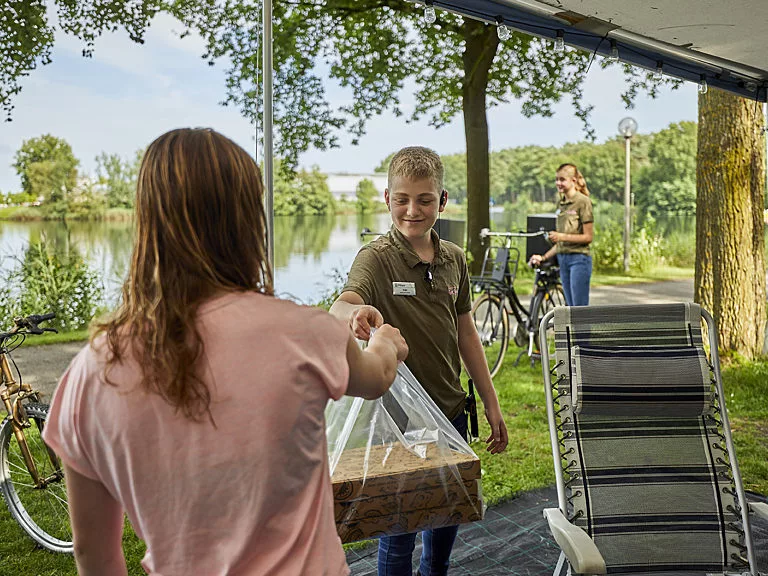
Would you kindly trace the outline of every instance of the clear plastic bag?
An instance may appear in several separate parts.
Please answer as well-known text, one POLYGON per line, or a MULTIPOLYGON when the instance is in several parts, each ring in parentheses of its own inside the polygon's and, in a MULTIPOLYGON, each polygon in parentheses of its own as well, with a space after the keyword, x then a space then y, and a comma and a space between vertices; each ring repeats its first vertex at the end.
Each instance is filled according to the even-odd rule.
POLYGON ((480 485, 480 460, 427 394, 407 367, 401 363, 395 380, 389 391, 379 399, 370 401, 359 398, 344 397, 336 402, 330 402, 326 410, 326 431, 337 528, 342 541, 346 542, 454 525, 483 519, 484 507, 480 485))

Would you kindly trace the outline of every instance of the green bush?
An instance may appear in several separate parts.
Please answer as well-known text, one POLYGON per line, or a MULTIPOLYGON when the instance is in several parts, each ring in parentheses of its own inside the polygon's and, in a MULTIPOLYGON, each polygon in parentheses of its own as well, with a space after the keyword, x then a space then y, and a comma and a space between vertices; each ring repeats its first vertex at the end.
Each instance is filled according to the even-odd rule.
POLYGON ((661 238, 653 232, 643 227, 638 230, 632 237, 631 242, 630 263, 630 267, 633 272, 639 272, 644 273, 654 268, 662 262, 662 246, 663 242, 661 238))
MULTIPOLYGON (((622 225, 615 221, 610 221, 601 225, 596 222, 594 240, 591 246, 591 251, 593 259, 593 266, 596 271, 609 272, 618 272, 623 270, 624 245, 622 225)), ((663 239, 655 233, 652 223, 649 225, 633 229, 630 250, 630 268, 632 272, 646 272, 661 263, 664 255, 663 248, 663 239)))
POLYGON ((89 268, 77 249, 70 246, 68 250, 53 250, 44 239, 29 246, 19 267, 13 274, 18 292, 20 315, 56 313, 56 318, 46 324, 63 332, 86 329, 102 303, 103 288, 97 274, 89 268))
POLYGON ((695 235, 688 233, 676 233, 672 232, 664 237, 662 248, 662 252, 664 259, 669 265, 678 267, 691 268, 695 266, 696 246, 696 242, 695 235))
POLYGON ((591 245, 591 251, 593 262, 593 266, 596 271, 618 271, 623 269, 623 231, 621 226, 615 221, 608 221, 602 224, 596 220, 594 227, 594 239, 591 245))

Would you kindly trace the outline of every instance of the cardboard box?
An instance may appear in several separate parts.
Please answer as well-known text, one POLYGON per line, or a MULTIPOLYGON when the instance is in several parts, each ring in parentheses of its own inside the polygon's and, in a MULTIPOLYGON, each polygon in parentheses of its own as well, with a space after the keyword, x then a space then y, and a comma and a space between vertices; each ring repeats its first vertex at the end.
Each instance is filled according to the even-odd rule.
POLYGON ((420 458, 397 443, 391 445, 375 446, 368 452, 365 447, 345 450, 338 463, 332 479, 337 529, 343 542, 417 531, 423 529, 454 525, 483 519, 483 504, 480 486, 480 462, 475 456, 448 450, 439 451, 436 445, 426 445, 426 458, 420 458))

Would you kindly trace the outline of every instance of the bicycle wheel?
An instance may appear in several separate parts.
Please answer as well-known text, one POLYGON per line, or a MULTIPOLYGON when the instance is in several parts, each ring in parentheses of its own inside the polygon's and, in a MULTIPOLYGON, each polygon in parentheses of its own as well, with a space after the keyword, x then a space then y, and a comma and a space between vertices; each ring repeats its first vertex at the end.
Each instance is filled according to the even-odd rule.
POLYGON ((44 443, 41 434, 48 416, 49 405, 32 403, 24 406, 31 427, 23 429, 33 462, 41 478, 47 479, 46 485, 40 489, 36 487, 26 465, 9 416, 5 419, 0 427, 0 490, 12 516, 29 536, 40 546, 54 552, 71 553, 73 548, 66 489, 61 462, 44 443))
MULTIPOLYGON (((539 333, 538 328, 542 318, 550 311, 559 306, 565 306, 566 304, 564 293, 560 284, 556 284, 539 293, 535 305, 536 314, 535 321, 535 326, 536 330, 534 339, 536 350, 540 352, 541 348, 539 340, 539 333)), ((554 332, 551 328, 547 333, 547 340, 549 344, 550 357, 554 352, 554 332)))
POLYGON ((507 313, 499 296, 486 292, 475 301, 471 311, 474 322, 482 343, 490 372, 492 377, 496 375, 500 369, 509 340, 509 330, 507 313))

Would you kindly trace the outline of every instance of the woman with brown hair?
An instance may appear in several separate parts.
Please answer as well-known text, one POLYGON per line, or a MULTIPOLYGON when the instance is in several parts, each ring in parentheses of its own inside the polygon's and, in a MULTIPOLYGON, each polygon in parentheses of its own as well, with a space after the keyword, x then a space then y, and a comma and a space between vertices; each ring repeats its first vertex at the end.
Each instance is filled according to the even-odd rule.
POLYGON ((556 231, 549 232, 549 238, 555 245, 543 255, 532 255, 529 264, 537 267, 542 262, 550 260, 556 255, 567 306, 585 306, 589 304, 589 294, 592 264, 589 246, 593 240, 593 209, 585 179, 574 164, 566 163, 558 167, 556 174, 556 186, 560 197, 557 213, 556 231))
POLYGON ((149 146, 143 160, 137 185, 134 251, 119 309, 98 327, 90 343, 75 357, 55 392, 44 438, 64 461, 77 564, 80 575, 127 574, 121 543, 124 510, 147 549, 142 565, 149 574, 175 575, 296 574, 348 574, 345 557, 335 529, 323 411, 328 400, 345 394, 373 398, 383 394, 394 379, 397 362, 408 354, 399 331, 389 326, 377 331, 367 351, 360 351, 348 327, 325 312, 273 298, 272 273, 268 266, 262 184, 258 167, 243 149, 213 130, 181 128, 162 135, 149 146))

